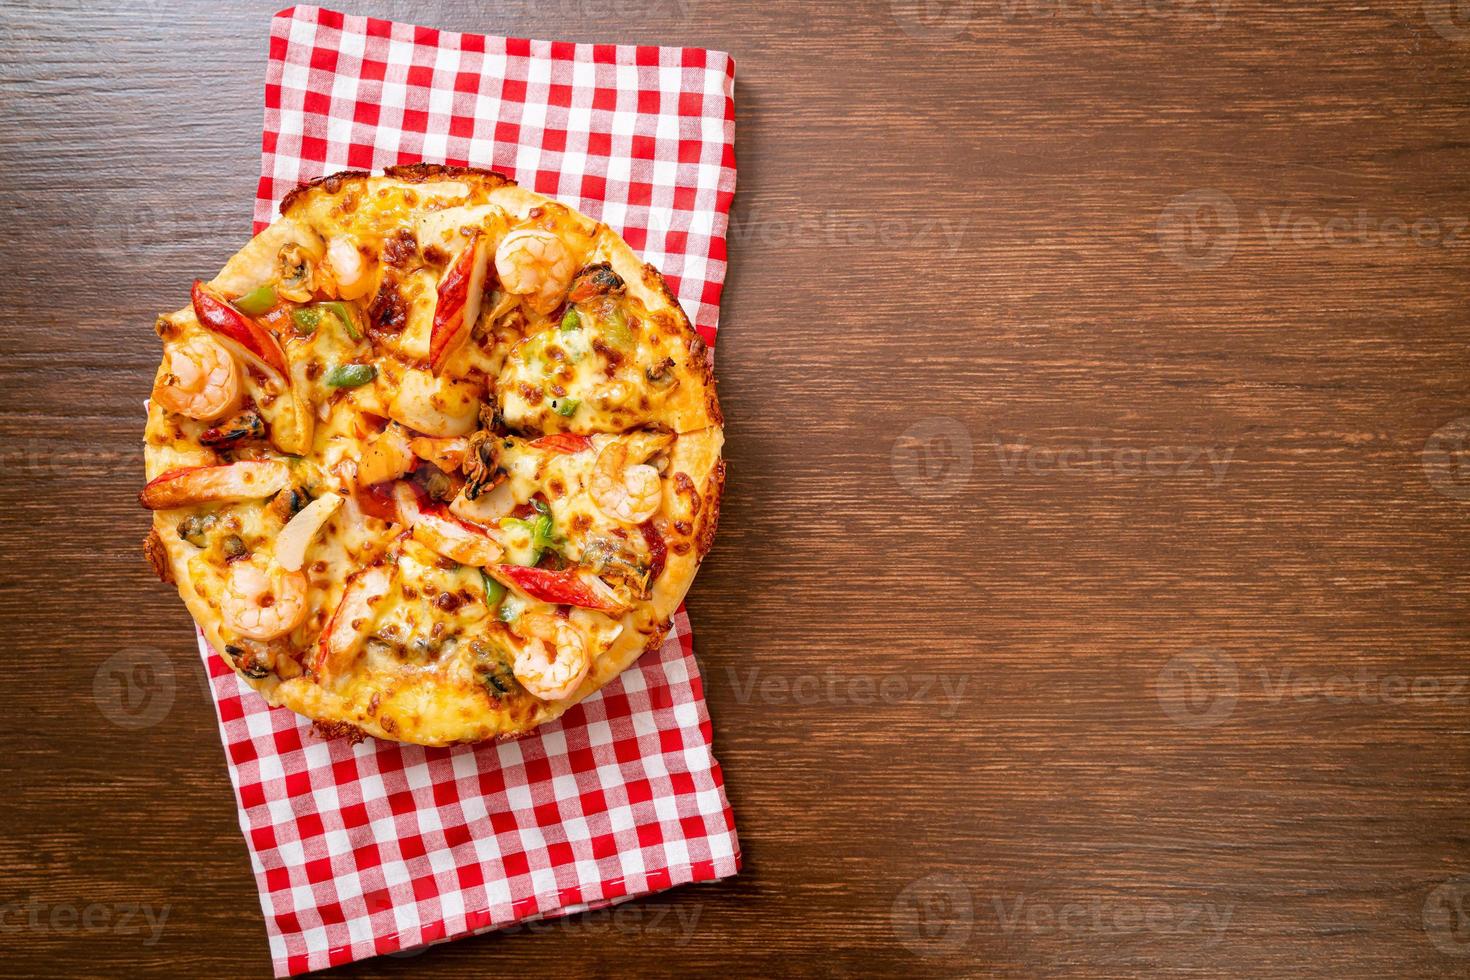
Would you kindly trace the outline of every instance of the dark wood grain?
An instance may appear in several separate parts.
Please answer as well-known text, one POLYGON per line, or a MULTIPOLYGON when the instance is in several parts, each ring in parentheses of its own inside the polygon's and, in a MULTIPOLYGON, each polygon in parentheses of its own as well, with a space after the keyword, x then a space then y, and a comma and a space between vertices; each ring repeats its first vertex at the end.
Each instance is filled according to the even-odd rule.
MULTIPOLYGON (((1470 962, 1467 809, 1470 786, 1469 474, 1466 267, 1470 249, 1470 26, 1448 0, 1343 5, 1027 0, 790 4, 672 0, 578 3, 358 3, 356 9, 447 27, 518 35, 710 45, 736 54, 739 181, 718 360, 731 470, 719 541, 689 599, 717 740, 747 859, 743 875, 547 928, 489 936, 343 971, 362 976, 786 975, 1463 976, 1470 962)), ((146 2, 113 7, 11 0, 0 11, 0 162, 5 168, 0 380, 0 600, 7 723, 0 760, 0 905, 0 975, 266 976, 262 919, 184 609, 139 559, 140 410, 157 356, 150 320, 243 240, 256 182, 268 5, 146 2), (123 912, 168 909, 160 932, 123 912)))

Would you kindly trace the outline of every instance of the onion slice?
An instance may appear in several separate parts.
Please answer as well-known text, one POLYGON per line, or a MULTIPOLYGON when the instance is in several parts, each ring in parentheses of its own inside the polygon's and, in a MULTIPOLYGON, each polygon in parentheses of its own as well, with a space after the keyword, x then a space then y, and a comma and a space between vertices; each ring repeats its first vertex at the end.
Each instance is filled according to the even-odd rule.
POLYGON ((336 493, 327 493, 314 500, 294 516, 277 535, 274 545, 274 556, 277 564, 289 571, 299 571, 304 563, 306 551, 318 531, 342 504, 343 498, 336 493))
POLYGON ((509 480, 504 480, 492 489, 482 493, 473 500, 468 499, 462 491, 448 505, 450 512, 464 521, 483 525, 492 526, 514 509, 517 503, 509 480))

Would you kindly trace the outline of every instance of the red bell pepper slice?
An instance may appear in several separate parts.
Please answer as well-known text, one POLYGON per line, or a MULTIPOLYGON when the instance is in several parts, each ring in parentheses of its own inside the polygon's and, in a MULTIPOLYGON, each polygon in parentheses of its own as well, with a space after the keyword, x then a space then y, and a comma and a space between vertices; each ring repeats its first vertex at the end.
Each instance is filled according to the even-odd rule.
POLYGON ((191 292, 192 305, 197 319, 208 330, 239 345, 243 350, 283 378, 288 376, 288 368, 284 352, 276 338, 268 331, 210 290, 203 281, 196 280, 191 292))

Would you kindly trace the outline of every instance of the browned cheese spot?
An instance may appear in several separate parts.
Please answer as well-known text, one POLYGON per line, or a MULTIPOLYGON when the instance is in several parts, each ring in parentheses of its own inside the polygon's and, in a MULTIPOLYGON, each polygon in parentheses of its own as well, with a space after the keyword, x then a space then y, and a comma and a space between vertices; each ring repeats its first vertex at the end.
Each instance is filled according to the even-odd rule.
POLYGON ((385 276, 368 309, 371 327, 378 332, 393 334, 400 333, 407 323, 407 306, 399 290, 397 282, 390 276, 385 276))
POLYGON ((606 372, 610 377, 621 364, 624 358, 622 353, 608 346, 599 338, 594 338, 592 345, 593 350, 604 358, 607 366, 606 372))
POLYGON ((386 239, 383 244, 383 262, 388 265, 400 268, 408 266, 418 255, 418 244, 412 229, 402 228, 386 239))
POLYGON ((679 471, 674 474, 673 481, 676 494, 687 498, 690 514, 696 516, 700 513, 702 502, 700 496, 691 478, 684 471, 679 471))

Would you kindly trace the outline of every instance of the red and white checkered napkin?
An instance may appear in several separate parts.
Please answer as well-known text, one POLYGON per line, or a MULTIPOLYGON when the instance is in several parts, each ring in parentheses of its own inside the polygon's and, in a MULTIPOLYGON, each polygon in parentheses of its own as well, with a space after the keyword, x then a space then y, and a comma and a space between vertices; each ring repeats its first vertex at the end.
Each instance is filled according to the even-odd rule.
MULTIPOLYGON (((739 871, 740 852, 717 761, 687 618, 680 609, 667 641, 594 696, 518 742, 447 749, 315 738, 298 715, 269 707, 201 641, 279 977, 549 916, 603 906, 684 883, 717 879, 739 871)), ((663 273, 708 343, 713 343, 724 271, 727 215, 733 192, 733 63, 727 54, 707 50, 540 42, 446 32, 297 6, 276 15, 271 30, 262 172, 255 214, 258 229, 297 182, 347 168, 370 170, 421 160, 496 169, 610 224, 663 273)))

